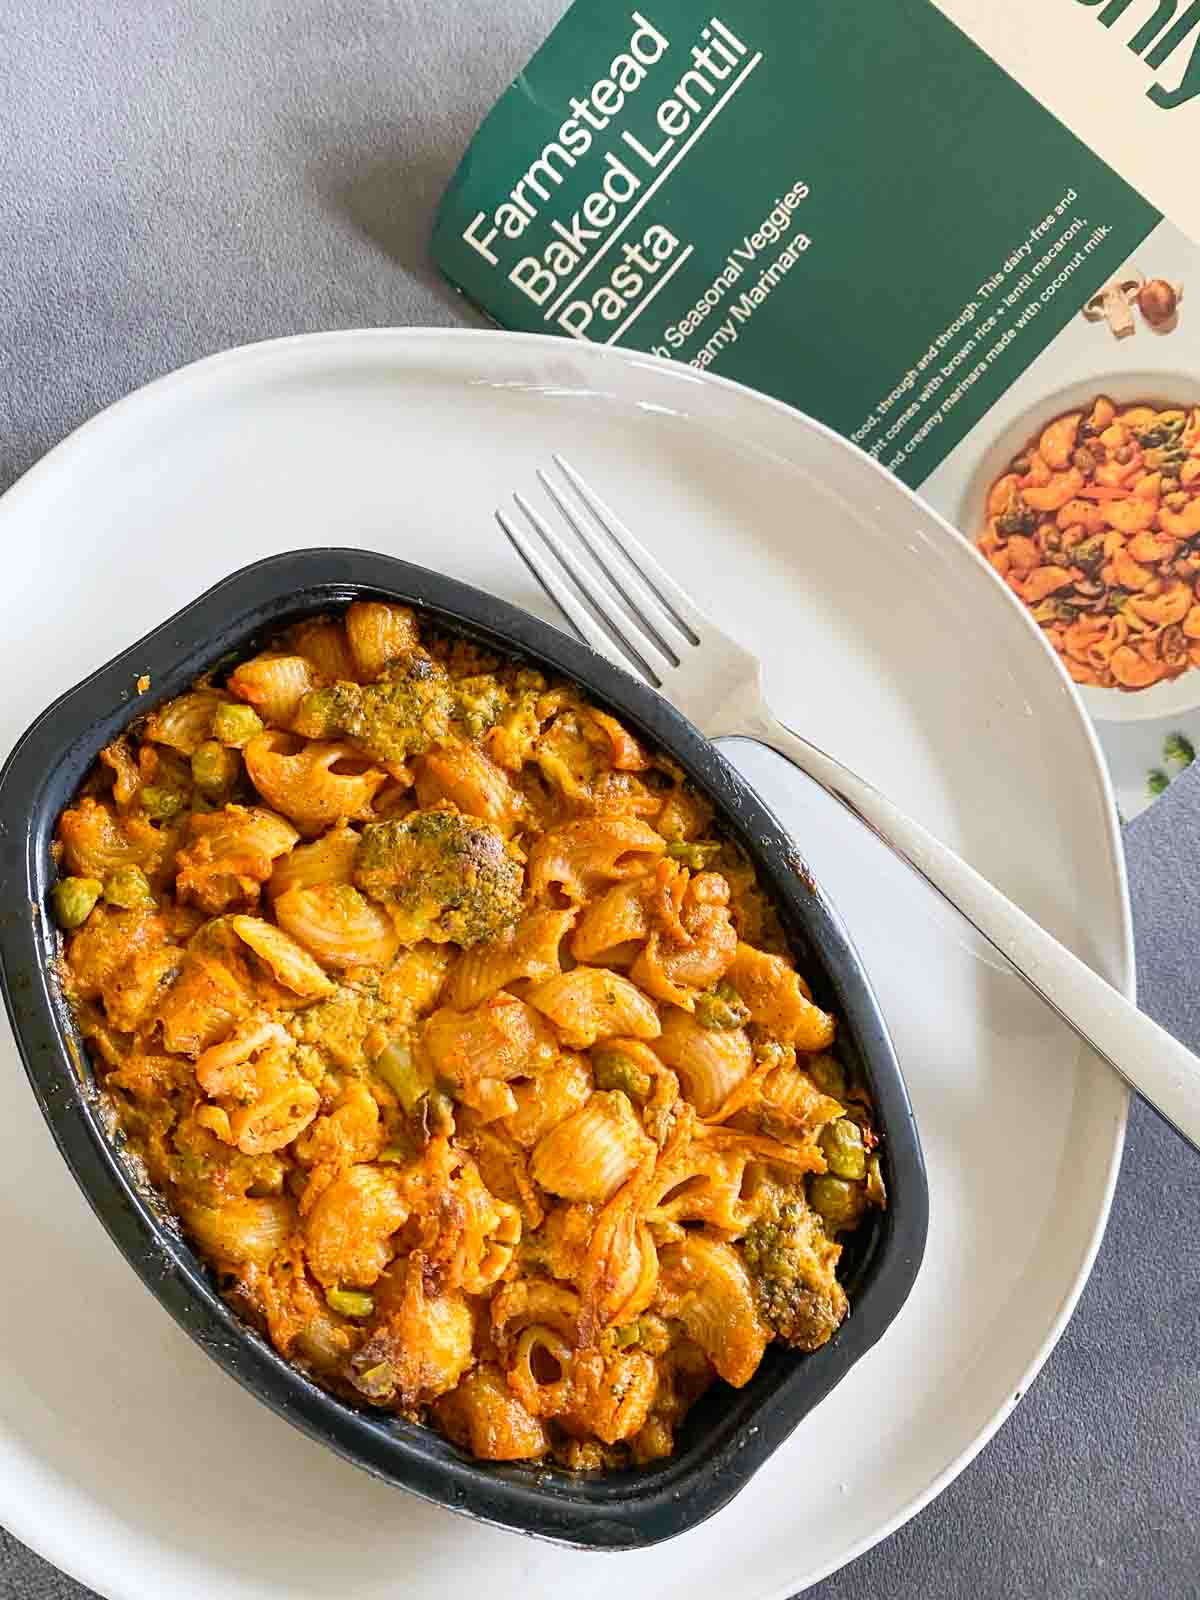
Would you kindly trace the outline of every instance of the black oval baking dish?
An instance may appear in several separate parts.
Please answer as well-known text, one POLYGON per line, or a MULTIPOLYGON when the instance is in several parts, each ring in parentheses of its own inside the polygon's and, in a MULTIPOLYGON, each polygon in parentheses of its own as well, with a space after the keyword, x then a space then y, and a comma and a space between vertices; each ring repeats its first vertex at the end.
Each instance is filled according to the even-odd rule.
POLYGON ((900 1310, 915 1280, 926 1241, 928 1198, 922 1155, 902 1075, 869 981, 838 917, 801 865, 795 844, 722 756, 666 701, 558 630, 487 594, 399 560, 356 550, 319 548, 273 557, 234 573, 56 702, 24 733, 0 775, 1 973, 6 1006, 33 1089, 60 1150, 92 1207, 147 1287, 185 1330, 245 1388, 305 1432, 371 1473, 439 1504, 495 1524, 585 1548, 631 1549, 659 1542, 692 1528, 727 1503, 884 1332, 900 1310), (598 701, 671 754, 717 805, 725 825, 751 857, 777 905, 818 1002, 839 1013, 841 1053, 875 1097, 890 1206, 862 1229, 846 1259, 851 1315, 828 1345, 808 1356, 771 1346, 754 1379, 740 1392, 718 1382, 687 1416, 674 1457, 655 1465, 601 1476, 476 1462, 433 1431, 342 1402, 306 1378, 228 1309, 207 1268, 120 1152, 57 979, 58 936, 48 912, 48 890, 56 874, 49 850, 57 819, 101 749, 139 712, 182 691, 215 663, 254 653, 287 623, 367 596, 417 605, 440 627, 576 680, 598 701))

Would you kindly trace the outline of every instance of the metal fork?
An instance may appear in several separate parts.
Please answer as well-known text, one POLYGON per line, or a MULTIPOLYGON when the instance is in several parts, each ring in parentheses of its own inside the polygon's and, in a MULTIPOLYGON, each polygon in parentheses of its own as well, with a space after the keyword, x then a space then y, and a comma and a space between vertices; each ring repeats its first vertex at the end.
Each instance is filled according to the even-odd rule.
POLYGON ((970 866, 871 785, 775 718, 763 698, 760 660, 721 631, 566 461, 553 456, 565 486, 543 471, 538 479, 592 565, 588 565, 521 493, 513 499, 532 536, 502 509, 495 514, 504 533, 577 638, 660 692, 710 739, 738 735, 760 740, 790 761, 857 817, 987 939, 1027 984, 1086 1042, 1195 1147, 1200 1149, 1200 1060, 1076 957, 970 866))

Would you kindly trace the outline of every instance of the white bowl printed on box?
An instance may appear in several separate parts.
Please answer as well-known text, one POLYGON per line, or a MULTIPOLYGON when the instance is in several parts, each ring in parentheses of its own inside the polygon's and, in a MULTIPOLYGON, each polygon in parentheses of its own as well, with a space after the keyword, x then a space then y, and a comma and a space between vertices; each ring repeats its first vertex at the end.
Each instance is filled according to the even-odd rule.
MULTIPOLYGON (((222 576, 261 555, 326 542, 392 551, 547 614, 546 601, 494 528, 492 509, 557 449, 574 461, 725 625, 765 657, 770 701, 783 717, 878 783, 1099 970, 1130 991, 1131 943, 1115 813, 1092 731, 1039 629, 967 543, 859 451, 786 407, 680 366, 568 341, 502 335, 381 330, 286 340, 210 359, 138 392, 70 438, 0 501, 0 534, 10 555, 0 607, 5 748, 48 701, 222 576)), ((600 1599, 617 1580, 631 1598, 765 1600, 791 1595, 897 1527, 951 1479, 1004 1419, 1058 1337, 1086 1278, 1108 1214, 1128 1103, 1124 1089, 942 903, 814 786, 759 748, 738 741, 728 751, 790 828, 859 944, 897 1044, 929 1161, 932 1223, 924 1270, 890 1332, 721 1515, 675 1542, 617 1558, 570 1552, 469 1523, 371 1480, 269 1413, 208 1361, 141 1287, 89 1212, 49 1139, 10 1040, 0 1090, 0 1226, 8 1243, 0 1324, 0 1523, 112 1600, 384 1600, 486 1591, 490 1600, 600 1599)))
MULTIPOLYGON (((973 543, 985 526, 987 495, 1017 454, 1053 420, 1104 395, 1122 407, 1145 401, 1164 407, 1200 406, 1200 377, 1172 371, 1108 373, 1070 383, 1031 406, 996 436, 974 471, 959 507, 958 525, 973 543)), ((1140 721, 1173 716, 1200 707, 1200 668, 1191 668, 1175 679, 1134 692, 1077 685, 1082 702, 1090 715, 1100 722, 1140 721)), ((986 433, 986 418, 979 430, 986 433)))

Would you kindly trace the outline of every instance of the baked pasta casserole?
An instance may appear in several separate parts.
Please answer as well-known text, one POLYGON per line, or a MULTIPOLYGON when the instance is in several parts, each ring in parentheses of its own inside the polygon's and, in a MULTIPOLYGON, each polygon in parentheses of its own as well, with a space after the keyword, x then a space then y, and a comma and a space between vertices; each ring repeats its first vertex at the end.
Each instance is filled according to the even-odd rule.
POLYGON ((643 1463, 668 1455, 683 1415, 715 1378, 744 1386, 774 1339, 805 1352, 829 1341, 849 1309, 837 1271, 844 1240, 885 1199, 870 1104, 836 1059, 834 1019, 814 1003, 750 866, 677 767, 570 686, 422 627, 408 608, 362 601, 295 626, 262 652, 143 716, 106 749, 57 827, 54 908, 63 933, 62 981, 122 1142, 237 1308, 288 1359, 341 1397, 432 1425, 479 1459, 555 1461, 579 1470, 643 1463))
POLYGON ((1200 662, 1200 409, 1142 404, 1120 407, 1102 395, 1087 406, 1058 417, 1028 441, 990 491, 978 547, 1032 613, 1076 683, 1132 693, 1177 677, 1200 662))

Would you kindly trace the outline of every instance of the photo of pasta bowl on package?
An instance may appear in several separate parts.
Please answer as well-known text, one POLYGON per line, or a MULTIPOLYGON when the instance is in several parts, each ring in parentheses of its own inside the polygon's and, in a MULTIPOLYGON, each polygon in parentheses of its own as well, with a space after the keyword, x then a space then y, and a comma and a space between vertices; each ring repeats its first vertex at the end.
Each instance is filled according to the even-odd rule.
POLYGON ((972 477, 961 507, 960 525, 1036 619, 1076 685, 1090 714, 1101 722, 1144 720, 1179 714, 1200 705, 1200 379, 1173 373, 1133 372, 1080 380, 1028 409, 997 438, 972 477))
POLYGON ((4 997, 33 1089, 63 1156, 116 1243, 166 1310, 243 1386, 307 1433, 381 1478, 486 1521, 589 1548, 635 1548, 675 1536, 719 1510, 882 1335, 909 1295, 925 1246, 928 1190, 910 1104, 885 1026, 856 953, 788 836, 721 755, 659 696, 536 618, 444 577, 365 551, 315 550, 275 557, 232 575, 54 704, 22 737, 0 777, 5 814, 30 820, 5 862, 10 911, 0 932, 4 997))

